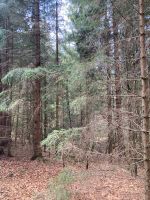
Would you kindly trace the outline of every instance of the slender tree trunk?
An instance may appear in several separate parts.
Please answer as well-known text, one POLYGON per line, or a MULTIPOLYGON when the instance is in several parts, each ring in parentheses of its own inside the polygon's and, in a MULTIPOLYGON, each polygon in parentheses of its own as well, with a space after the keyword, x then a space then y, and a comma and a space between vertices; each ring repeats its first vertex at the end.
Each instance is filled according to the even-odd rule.
POLYGON ((140 64, 141 70, 142 88, 142 102, 143 120, 143 130, 142 134, 143 138, 144 154, 144 158, 145 176, 145 200, 150 200, 150 157, 149 130, 149 81, 148 68, 146 62, 146 58, 145 39, 145 30, 144 11, 144 0, 139 0, 139 17, 140 41, 140 64))
MULTIPOLYGON (((114 146, 114 136, 112 128, 112 93, 111 78, 112 80, 111 73, 111 68, 110 64, 107 64, 107 108, 108 116, 107 114, 108 131, 108 142, 106 152, 110 154, 111 153, 113 152, 114 146)), ((107 57, 109 58, 111 54, 111 48, 110 39, 111 31, 109 21, 110 20, 107 13, 108 11, 109 13, 110 9, 106 7, 107 9, 106 8, 105 21, 105 27, 108 31, 107 35, 105 35, 104 39, 104 43, 105 41, 107 47, 106 48, 105 52, 107 57)), ((106 2, 109 3, 109 2, 110 1, 106 2)))
MULTIPOLYGON (((83 108, 81 107, 79 119, 79 126, 82 127, 83 125, 84 117, 83 108)), ((82 95, 82 85, 80 85, 80 98, 82 95)))
MULTIPOLYGON (((33 121, 34 125, 33 140, 33 156, 32 158, 33 160, 37 158, 38 157, 42 157, 42 152, 40 144, 42 137, 41 120, 41 83, 39 79, 36 79, 34 83, 34 117, 33 121)), ((40 56, 40 9, 39 0, 34 0, 34 17, 33 15, 34 23, 33 31, 34 33, 35 51, 35 67, 39 67, 41 63, 40 56)))
MULTIPOLYGON (((43 84, 44 88, 44 92, 42 93, 44 93, 43 108, 43 119, 42 117, 43 121, 43 138, 44 140, 47 136, 47 131, 48 121, 47 106, 47 102, 48 104, 47 99, 47 79, 48 78, 44 77, 43 84)), ((44 0, 44 27, 45 31, 47 29, 46 14, 46 0, 44 0)), ((46 54, 47 52, 45 46, 44 49, 44 53, 46 54)), ((44 152, 46 152, 46 145, 44 145, 44 152)))
MULTIPOLYGON (((58 1, 56 0, 56 64, 58 67, 59 63, 59 38, 58 33, 59 29, 58 18, 58 1)), ((57 79, 56 88, 56 129, 59 129, 59 106, 60 102, 59 91, 59 83, 57 79)))
POLYGON ((116 110, 116 143, 119 149, 120 150, 124 149, 124 140, 122 131, 121 126, 122 121, 121 108, 122 104, 121 93, 121 79, 120 81, 121 75, 121 68, 119 56, 119 42, 118 31, 118 27, 115 21, 116 21, 114 15, 115 13, 113 8, 113 26, 114 44, 114 56, 115 74, 115 96, 116 102, 115 100, 116 110))
MULTIPOLYGON (((44 112, 43 110, 44 114, 43 112, 44 116, 44 120, 43 118, 44 122, 43 124, 44 126, 44 133, 43 138, 45 139, 47 136, 47 127, 48 123, 47 108, 47 99, 44 99, 44 103, 43 101, 44 105, 43 108, 44 106, 44 112)), ((46 85, 47 87, 47 81, 45 76, 44 83, 44 93, 45 97, 47 93, 46 85)), ((46 152, 46 146, 44 146, 44 152, 46 152)))
MULTIPOLYGON (((127 98, 127 110, 129 114, 128 115, 128 125, 129 129, 128 136, 128 153, 126 154, 129 159, 128 160, 130 167, 131 175, 135 177, 136 177, 138 172, 137 163, 137 155, 136 151, 137 143, 137 132, 133 131, 134 127, 135 127, 134 123, 136 119, 133 119, 131 113, 136 113, 137 104, 133 98, 129 96, 132 94, 134 94, 137 92, 136 87, 136 81, 130 80, 132 75, 131 73, 134 68, 135 70, 135 65, 132 61, 131 55, 134 54, 134 50, 133 46, 131 49, 131 41, 126 40, 122 42, 123 56, 123 60, 126 60, 125 65, 126 79, 126 84, 127 94, 129 95, 127 98)), ((132 33, 133 29, 128 23, 126 26, 125 37, 125 39, 128 38, 132 37, 132 33)), ((131 18, 130 23, 134 23, 134 22, 131 18)), ((139 124, 138 122, 137 124, 139 124)))
MULTIPOLYGON (((6 75, 10 68, 13 63, 13 59, 12 61, 13 55, 12 57, 13 49, 13 42, 11 34, 12 34, 11 31, 10 17, 8 15, 5 22, 6 38, 6 43, 5 48, 6 46, 5 57, 4 64, 2 71, 2 76, 6 75)), ((11 137, 11 131, 12 127, 11 122, 11 114, 7 112, 5 112, 4 111, 3 116, 6 120, 7 121, 6 124, 6 128, 5 126, 6 131, 5 132, 5 136, 10 137, 11 137)), ((2 89, 3 91, 8 89, 8 86, 2 84, 2 89)), ((10 94, 10 100, 11 98, 11 92, 10 94)))
POLYGON ((107 100, 107 104, 108 114, 107 118, 108 126, 108 140, 107 153, 109 153, 109 154, 113 152, 114 146, 114 137, 112 127, 112 106, 111 91, 111 82, 110 84, 111 77, 111 73, 108 65, 107 72, 107 96, 108 94, 107 100))
POLYGON ((59 65, 59 35, 58 37, 59 27, 58 14, 58 0, 56 0, 56 64, 59 65))
POLYGON ((69 128, 72 128, 72 121, 71 116, 70 105, 69 94, 68 81, 67 79, 66 88, 66 97, 67 107, 69 122, 69 128))
POLYGON ((86 86, 85 84, 86 90, 85 88, 86 92, 86 99, 85 114, 85 124, 87 127, 90 122, 90 115, 89 100, 90 95, 89 92, 89 78, 87 74, 86 73, 86 77, 84 78, 86 78, 85 82, 86 86))
MULTIPOLYGON (((133 120, 130 113, 135 112, 134 109, 136 109, 136 106, 134 101, 132 101, 132 97, 128 97, 127 107, 128 113, 129 111, 128 120, 129 131, 128 135, 129 133, 128 139, 129 137, 129 144, 128 155, 131 161, 130 162, 130 167, 131 175, 135 177, 137 176, 137 162, 136 164, 137 159, 136 158, 137 156, 135 152, 136 152, 136 141, 137 133, 134 131, 131 130, 134 129, 133 124, 134 123, 130 120, 133 120)), ((135 94, 135 90, 132 89, 133 82, 132 81, 132 86, 129 80, 130 76, 129 78, 129 70, 128 66, 130 66, 131 67, 129 62, 127 61, 126 69, 127 79, 127 91, 129 96, 133 91, 135 94)), ((128 59, 129 53, 129 52, 128 52, 127 57, 128 59)))
POLYGON ((3 89, 2 84, 2 80, 1 82, 2 78, 2 51, 0 49, 0 93, 1 93, 3 89))
POLYGON ((56 129, 59 129, 59 84, 57 81, 56 86, 56 129))
MULTIPOLYGON (((19 124, 20 110, 20 106, 18 103, 17 108, 15 112, 15 118, 16 116, 15 124, 13 123, 15 125, 14 129, 15 135, 15 148, 17 145, 17 141, 19 134, 19 128, 20 130, 19 124)), ((19 100, 21 97, 21 85, 19 84, 18 90, 19 89, 18 91, 19 95, 18 93, 19 100)))

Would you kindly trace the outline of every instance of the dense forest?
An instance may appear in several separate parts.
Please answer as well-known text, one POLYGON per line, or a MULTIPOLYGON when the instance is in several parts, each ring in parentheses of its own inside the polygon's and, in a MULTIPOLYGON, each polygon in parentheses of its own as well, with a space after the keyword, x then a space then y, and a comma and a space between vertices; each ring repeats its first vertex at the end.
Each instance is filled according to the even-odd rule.
MULTIPOLYGON (((0 171, 8 170, 7 178, 15 178, 15 172, 10 167, 10 162, 14 168, 15 163, 20 161, 24 166, 23 160, 33 167, 33 171, 38 171, 37 165, 41 168, 43 176, 47 176, 47 180, 51 178, 47 174, 46 170, 52 170, 49 166, 54 162, 53 168, 56 172, 51 176, 58 176, 54 182, 50 193, 44 192, 43 197, 18 197, 13 194, 7 197, 0 186, 0 199, 12 200, 26 199, 77 200, 81 199, 89 200, 122 199, 135 200, 150 200, 150 140, 149 136, 150 126, 149 116, 150 84, 149 78, 150 64, 150 0, 29 0, 0 0, 0 171), (98 189, 100 194, 84 195, 68 192, 68 184, 72 182, 76 170, 81 176, 79 180, 85 178, 79 170, 79 164, 88 177, 103 164, 104 180, 107 175, 107 166, 109 169, 108 176, 112 176, 111 170, 116 166, 118 170, 125 169, 124 173, 128 173, 128 182, 132 178, 135 182, 134 189, 127 184, 128 190, 123 190, 126 196, 109 196, 114 188, 110 188, 107 196, 102 195, 105 188, 110 187, 110 183, 102 189, 98 189), (132 196, 128 196, 135 189, 146 187, 138 194, 134 191, 132 196), (61 178, 64 186, 56 187, 57 183, 61 178)), ((100 176, 91 185, 102 185, 100 176)), ((5 172, 0 174, 0 184, 2 184, 5 172)), ((111 177, 110 180, 119 184, 125 184, 111 177)), ((116 170, 115 172, 125 180, 126 177, 116 170)), ((27 167, 22 166, 19 170, 27 170, 27 167)), ((86 188, 83 183, 80 189, 86 188)), ((36 180, 39 184, 41 180, 36 180)))

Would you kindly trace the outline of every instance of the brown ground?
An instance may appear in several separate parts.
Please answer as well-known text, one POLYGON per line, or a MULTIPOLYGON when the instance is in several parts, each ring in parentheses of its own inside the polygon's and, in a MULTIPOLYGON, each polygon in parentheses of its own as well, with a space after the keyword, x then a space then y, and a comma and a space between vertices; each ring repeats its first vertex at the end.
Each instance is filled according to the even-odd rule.
POLYGON ((39 161, 29 162, 31 161, 17 161, 14 159, 1 159, 0 162, 0 200, 28 200, 32 199, 33 196, 40 192, 41 192, 47 188, 49 181, 52 177, 56 176, 60 170, 60 165, 53 165, 49 166, 39 161))
POLYGON ((143 179, 140 175, 136 178, 131 177, 129 172, 120 167, 110 165, 106 164, 99 164, 101 165, 95 167, 94 165, 93 165, 86 175, 83 176, 83 178, 79 178, 79 180, 75 183, 71 185, 71 190, 74 194, 72 200, 125 200, 143 200, 144 198, 144 186, 143 179))
MULTIPOLYGON (((71 167, 77 174, 78 178, 76 182, 72 183, 69 187, 69 189, 73 195, 71 199, 74 200, 144 200, 144 186, 143 179, 142 175, 138 176, 136 179, 130 176, 129 172, 121 167, 102 162, 104 164, 95 164, 91 165, 88 171, 85 170, 85 166, 77 166, 71 167)), ((0 200, 31 200, 35 199, 46 200, 52 200, 45 196, 48 186, 49 180, 56 176, 62 169, 62 165, 59 163, 51 164, 53 163, 47 164, 43 163, 42 161, 16 160, 16 158, 0 158, 0 200), (38 195, 38 198, 33 198, 33 197, 38 195)), ((66 200, 65 198, 60 200, 66 200)))

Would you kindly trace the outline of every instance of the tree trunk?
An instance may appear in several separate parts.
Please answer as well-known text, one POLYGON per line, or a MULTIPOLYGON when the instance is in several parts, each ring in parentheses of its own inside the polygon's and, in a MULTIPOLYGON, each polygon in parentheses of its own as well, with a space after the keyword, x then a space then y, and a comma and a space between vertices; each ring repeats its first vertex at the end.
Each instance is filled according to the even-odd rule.
MULTIPOLYGON (((59 40, 58 33, 59 29, 58 18, 58 4, 57 0, 56 1, 56 64, 58 67, 59 63, 59 40)), ((59 129, 59 100, 60 102, 59 93, 59 83, 57 79, 56 88, 56 129, 59 129)))
MULTIPOLYGON (((44 114, 43 118, 44 122, 43 123, 44 128, 43 132, 44 130, 43 138, 44 140, 47 136, 47 128, 48 122, 47 107, 47 99, 45 98, 43 103, 44 103, 43 107, 44 105, 44 109, 43 113, 44 111, 43 116, 44 114)), ((45 76, 44 83, 44 94, 46 98, 47 91, 46 87, 47 85, 47 81, 45 76)), ((46 150, 46 144, 44 147, 44 153, 46 150)))
POLYGON ((90 111, 89 104, 90 104, 89 100, 90 96, 89 87, 89 78, 87 73, 85 79, 86 79, 85 82, 86 85, 85 86, 86 90, 85 88, 86 95, 86 99, 85 114, 85 125, 88 126, 90 122, 90 111))
POLYGON ((71 116, 70 105, 69 94, 68 81, 67 79, 66 86, 66 95, 67 109, 69 121, 69 128, 72 128, 72 121, 71 116))
MULTIPOLYGON (((108 141, 106 151, 109 154, 113 152, 114 146, 114 136, 112 128, 112 89, 111 82, 112 78, 111 73, 111 67, 109 63, 107 65, 107 113, 108 111, 107 117, 108 133, 108 141)), ((111 54, 112 48, 111 50, 111 45, 110 41, 111 37, 111 31, 109 21, 110 21, 110 17, 108 17, 108 12, 110 12, 110 9, 107 8, 106 10, 105 17, 105 27, 108 31, 107 35, 105 35, 104 40, 104 41, 106 44, 105 55, 106 53, 107 58, 109 58, 111 54)), ((110 1, 106 2, 109 3, 109 2, 110 1)), ((110 16, 110 13, 109 14, 110 16)))
POLYGON ((107 67, 107 97, 108 95, 107 100, 107 105, 108 113, 107 117, 108 129, 108 141, 107 150, 106 150, 108 154, 112 153, 114 148, 114 137, 112 127, 112 106, 111 91, 111 82, 110 84, 111 77, 111 73, 108 65, 107 67))
MULTIPOLYGON (((10 26, 11 28, 10 20, 9 16, 7 16, 4 25, 4 27, 6 31, 6 39, 5 44, 4 57, 4 61, 2 64, 2 58, 1 56, 0 65, 0 79, 4 76, 5 75, 6 75, 10 68, 10 67, 13 63, 13 55, 12 57, 13 49, 13 43, 11 30, 10 26)), ((0 131, 3 136, 11 137, 11 127, 12 129, 11 122, 11 114, 8 112, 0 112, 0 117, 6 121, 5 126, 4 124, 4 128, 3 132, 1 129, 0 131)), ((1 79, 0 82, 0 92, 1 92, 8 89, 8 86, 2 84, 1 79)), ((10 98, 11 100, 11 96, 10 94, 10 98)), ((2 125, 1 123, 0 125, 2 125)))
POLYGON ((144 11, 144 0, 139 0, 139 17, 140 23, 139 21, 140 37, 140 61, 142 88, 142 102, 143 120, 143 129, 142 134, 143 138, 144 154, 144 158, 145 176, 145 200, 150 200, 150 154, 149 135, 149 82, 148 77, 149 79, 148 72, 148 68, 146 62, 146 58, 145 39, 145 30, 144 11))
POLYGON ((114 56, 115 74, 115 96, 116 114, 116 143, 118 147, 119 150, 123 150, 124 148, 124 140, 122 131, 121 126, 122 121, 121 110, 122 103, 121 94, 121 79, 120 81, 121 75, 121 68, 119 56, 119 46, 118 27, 115 21, 116 21, 114 14, 115 14, 114 9, 113 10, 113 27, 114 45, 114 56))
MULTIPOLYGON (((33 155, 32 160, 36 159, 38 157, 42 157, 42 152, 40 144, 42 137, 41 120, 41 83, 39 79, 36 79, 34 83, 34 117, 33 121, 34 125, 33 140, 33 155)), ((39 6, 40 8, 39 1, 40 0, 34 0, 34 17, 33 15, 34 23, 33 31, 34 33, 35 51, 35 67, 39 67, 41 63, 40 62, 40 11, 39 6)))

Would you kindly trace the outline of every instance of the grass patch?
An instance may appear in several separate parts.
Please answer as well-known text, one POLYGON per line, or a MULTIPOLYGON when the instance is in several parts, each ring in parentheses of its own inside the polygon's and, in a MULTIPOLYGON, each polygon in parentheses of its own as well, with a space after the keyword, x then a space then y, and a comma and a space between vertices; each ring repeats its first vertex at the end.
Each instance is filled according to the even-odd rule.
POLYGON ((56 176, 50 184, 49 187, 50 192, 49 190, 49 199, 52 200, 69 200, 71 196, 71 194, 69 190, 68 191, 67 186, 75 181, 75 173, 71 170, 67 168, 66 168, 61 172, 59 173, 57 177, 56 176))

